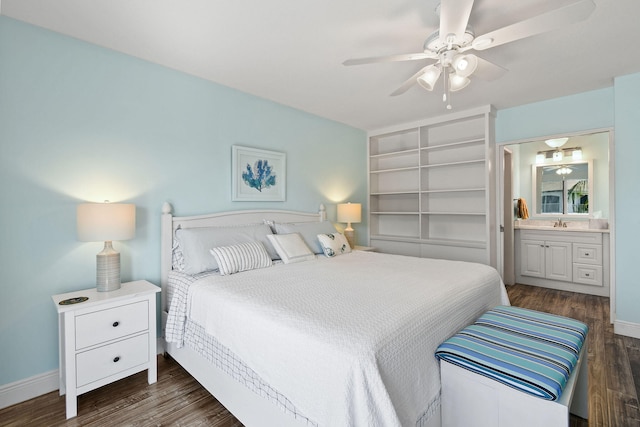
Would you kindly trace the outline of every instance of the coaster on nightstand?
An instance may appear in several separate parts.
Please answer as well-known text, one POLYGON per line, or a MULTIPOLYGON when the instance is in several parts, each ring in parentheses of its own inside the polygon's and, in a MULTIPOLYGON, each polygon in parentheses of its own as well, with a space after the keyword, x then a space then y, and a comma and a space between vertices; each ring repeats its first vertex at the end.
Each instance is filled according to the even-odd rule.
POLYGON ((76 297, 63 300, 59 302, 59 305, 69 305, 83 302, 88 300, 90 298, 82 296, 80 297, 76 297))

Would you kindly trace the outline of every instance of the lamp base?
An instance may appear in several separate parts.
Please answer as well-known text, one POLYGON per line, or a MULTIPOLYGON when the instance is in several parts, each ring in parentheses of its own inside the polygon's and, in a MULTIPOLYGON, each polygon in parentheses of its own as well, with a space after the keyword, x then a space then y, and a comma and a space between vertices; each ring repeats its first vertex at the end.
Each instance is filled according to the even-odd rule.
POLYGON ((355 230, 349 225, 344 231, 344 235, 352 250, 355 246, 355 230))
POLYGON ((104 248, 96 257, 97 263, 97 274, 96 278, 97 290, 99 292, 106 292, 120 289, 121 285, 120 274, 120 254, 112 248, 112 241, 106 241, 104 248))

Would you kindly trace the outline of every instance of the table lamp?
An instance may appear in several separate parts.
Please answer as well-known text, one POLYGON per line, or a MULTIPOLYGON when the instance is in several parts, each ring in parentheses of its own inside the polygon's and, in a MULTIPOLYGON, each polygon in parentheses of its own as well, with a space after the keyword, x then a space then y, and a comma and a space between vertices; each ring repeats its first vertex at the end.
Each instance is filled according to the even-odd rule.
POLYGON ((104 241, 104 249, 96 255, 97 263, 97 272, 96 277, 97 291, 103 292, 116 290, 120 288, 120 253, 113 249, 112 240, 127 240, 133 238, 135 234, 135 204, 130 204, 106 203, 88 203, 77 205, 77 232, 79 241, 104 241))
POLYGON ((361 222, 361 203, 343 203, 337 205, 337 222, 347 223, 347 228, 344 229, 344 234, 351 248, 354 248, 355 244, 355 230, 351 227, 351 223, 357 223, 361 222))

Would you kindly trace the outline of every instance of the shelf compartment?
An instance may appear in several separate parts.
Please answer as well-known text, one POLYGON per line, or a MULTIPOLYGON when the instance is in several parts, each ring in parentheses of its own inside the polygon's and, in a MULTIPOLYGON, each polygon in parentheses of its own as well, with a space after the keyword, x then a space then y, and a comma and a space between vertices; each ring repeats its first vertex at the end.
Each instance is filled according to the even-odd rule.
POLYGON ((422 239, 429 240, 448 241, 452 242, 457 241, 478 244, 486 244, 486 215, 436 215, 422 214, 421 219, 422 239))
POLYGON ((417 213, 419 210, 419 193, 398 193, 396 194, 385 194, 371 195, 370 200, 370 208, 371 212, 392 212, 417 213))
POLYGON ((385 155, 371 156, 370 159, 370 168, 372 171, 376 171, 402 168, 415 167, 419 166, 419 153, 417 149, 415 150, 408 150, 385 155))
POLYGON ((370 191, 373 193, 389 193, 412 192, 416 192, 420 189, 418 188, 419 180, 419 168, 410 168, 391 171, 387 171, 384 173, 373 173, 375 172, 370 173, 370 191))
POLYGON ((484 191, 457 191, 453 192, 437 192, 423 193, 421 199, 421 211, 427 213, 443 213, 466 214, 484 214, 485 210, 485 195, 484 191))
POLYGON ((485 157, 485 151, 484 140, 481 140, 475 143, 455 144, 448 145, 444 147, 442 146, 427 148, 423 148, 420 153, 420 165, 441 164, 454 163, 463 161, 478 160, 484 161, 485 157))
POLYGON ((485 121, 483 116, 450 121, 439 125, 435 125, 421 128, 421 133, 420 137, 421 147, 432 147, 455 143, 481 139, 484 140, 485 130, 485 121))
POLYGON ((418 239, 420 235, 420 216, 418 213, 412 214, 405 213, 405 214, 392 213, 380 214, 371 214, 370 217, 371 235, 410 238, 418 239))
POLYGON ((484 185, 486 178, 485 161, 454 164, 440 167, 422 168, 421 173, 421 191, 446 190, 452 190, 464 188, 478 188, 479 183, 484 185))
POLYGON ((377 136, 370 138, 369 152, 370 156, 374 156, 407 150, 418 149, 419 147, 419 132, 417 128, 377 136))

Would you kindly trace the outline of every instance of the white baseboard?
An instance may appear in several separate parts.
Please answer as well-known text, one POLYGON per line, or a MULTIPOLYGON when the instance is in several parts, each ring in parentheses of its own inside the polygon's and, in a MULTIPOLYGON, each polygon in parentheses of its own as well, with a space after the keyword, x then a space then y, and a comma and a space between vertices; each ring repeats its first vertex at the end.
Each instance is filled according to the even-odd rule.
MULTIPOLYGON (((0 409, 8 407, 59 389, 59 377, 58 370, 54 370, 45 373, 4 385, 0 386, 0 409)), ((157 344, 157 354, 162 354, 164 351, 164 340, 158 337, 157 344)))
POLYGON ((625 321, 615 320, 614 323, 614 333, 640 339, 640 324, 625 321))
POLYGON ((0 409, 22 402, 47 393, 58 390, 59 386, 58 369, 41 374, 1 386, 0 387, 0 409))

